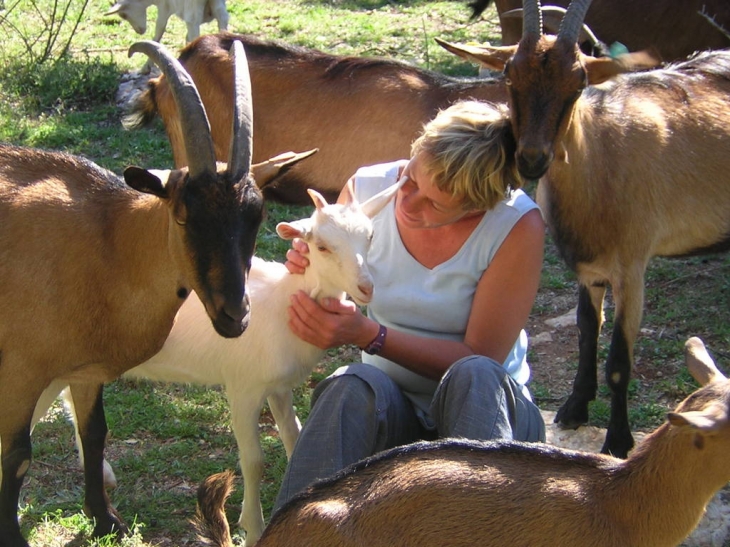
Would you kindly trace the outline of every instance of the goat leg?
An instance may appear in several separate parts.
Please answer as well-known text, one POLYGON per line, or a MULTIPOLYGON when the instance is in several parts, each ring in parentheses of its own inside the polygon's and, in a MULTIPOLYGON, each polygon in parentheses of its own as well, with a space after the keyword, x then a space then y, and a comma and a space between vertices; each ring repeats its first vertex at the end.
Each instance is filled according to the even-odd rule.
POLYGON ((70 384, 70 392, 77 417, 78 434, 82 444, 85 482, 85 492, 84 511, 87 516, 95 520, 93 535, 97 538, 111 534, 118 535, 126 535, 129 530, 119 514, 112 506, 105 489, 104 480, 104 448, 108 431, 103 406, 103 384, 85 384, 70 384))
POLYGON ((598 338, 602 322, 602 304, 605 293, 605 286, 597 286, 589 287, 582 283, 579 289, 577 315, 577 320, 579 332, 579 359, 578 368, 573 385, 572 393, 556 414, 554 422, 566 428, 576 428, 588 422, 588 408, 589 402, 595 399, 597 388, 597 354, 598 338))
POLYGON ((1 440, 2 446, 2 480, 0 488, 0 547, 29 547, 28 543, 24 540, 21 534, 17 516, 17 509, 19 501, 20 490, 31 459, 30 427, 28 423, 24 430, 14 435, 3 435, 1 440))
POLYGON ((611 401, 611 410, 605 443, 601 452, 621 458, 626 458, 634 443, 628 418, 628 389, 633 362, 633 349, 640 327, 644 302, 644 278, 646 263, 640 263, 631 268, 627 268, 620 277, 621 281, 612 283, 615 308, 614 328, 606 366, 606 380, 612 394, 611 401))

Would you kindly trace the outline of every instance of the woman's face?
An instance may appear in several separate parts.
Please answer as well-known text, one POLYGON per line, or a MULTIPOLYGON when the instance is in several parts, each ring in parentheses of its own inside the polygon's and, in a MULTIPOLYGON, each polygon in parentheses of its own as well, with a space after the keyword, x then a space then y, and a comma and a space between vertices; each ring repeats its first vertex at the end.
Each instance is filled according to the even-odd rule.
POLYGON ((451 194, 438 189, 425 169, 422 153, 419 153, 411 159, 403 173, 408 179, 402 186, 398 193, 395 207, 396 217, 401 225, 411 228, 434 228, 454 223, 473 211, 465 210, 451 194))

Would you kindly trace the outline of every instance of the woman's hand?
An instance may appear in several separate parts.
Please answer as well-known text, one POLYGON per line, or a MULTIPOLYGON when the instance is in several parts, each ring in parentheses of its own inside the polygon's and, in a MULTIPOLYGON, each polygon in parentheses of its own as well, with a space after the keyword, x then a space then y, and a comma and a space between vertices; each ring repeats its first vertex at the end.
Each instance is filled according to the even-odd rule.
POLYGON ((308 244, 299 238, 292 239, 292 247, 287 252, 285 265, 289 272, 293 274, 303 274, 310 263, 306 256, 309 252, 308 244))
POLYGON ((332 298, 324 298, 322 304, 318 303, 301 290, 291 296, 291 305, 288 309, 290 330, 301 339, 321 349, 327 349, 348 344, 353 344, 363 347, 377 334, 378 326, 362 314, 354 302, 332 298))

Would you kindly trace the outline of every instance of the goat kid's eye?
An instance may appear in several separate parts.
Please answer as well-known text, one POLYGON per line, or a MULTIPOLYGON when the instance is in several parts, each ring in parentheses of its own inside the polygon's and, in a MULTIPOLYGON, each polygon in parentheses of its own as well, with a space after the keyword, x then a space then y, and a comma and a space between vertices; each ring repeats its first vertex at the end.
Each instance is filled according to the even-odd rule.
POLYGON ((328 253, 330 252, 328 248, 324 246, 320 245, 318 245, 317 248, 318 251, 324 253, 328 253))

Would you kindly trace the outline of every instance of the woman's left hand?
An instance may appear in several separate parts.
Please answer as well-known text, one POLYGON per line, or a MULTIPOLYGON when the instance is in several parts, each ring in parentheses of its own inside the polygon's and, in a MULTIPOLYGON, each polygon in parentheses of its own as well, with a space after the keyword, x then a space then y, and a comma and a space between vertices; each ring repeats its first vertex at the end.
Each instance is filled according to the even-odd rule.
POLYGON ((338 300, 334 298, 325 298, 320 305, 302 290, 291 296, 291 305, 288 309, 289 321, 289 327, 299 338, 322 349, 327 349, 347 344, 357 344, 363 336, 363 329, 369 320, 361 313, 355 303, 348 300, 338 300))

